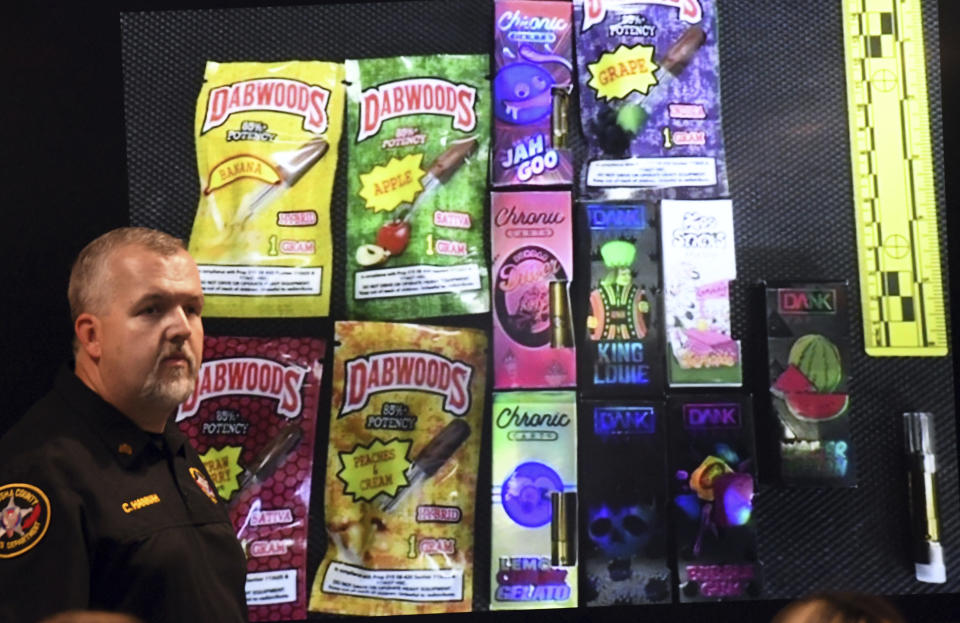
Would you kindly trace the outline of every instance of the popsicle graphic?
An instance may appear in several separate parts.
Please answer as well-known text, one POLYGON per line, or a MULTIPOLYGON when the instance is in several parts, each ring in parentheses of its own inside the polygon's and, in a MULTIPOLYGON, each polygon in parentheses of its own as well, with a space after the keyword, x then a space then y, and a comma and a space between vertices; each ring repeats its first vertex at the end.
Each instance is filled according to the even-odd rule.
POLYGON ((372 266, 385 262, 390 256, 402 254, 409 243, 411 232, 411 219, 414 214, 436 188, 448 181, 476 150, 479 144, 477 137, 472 136, 451 142, 449 147, 435 159, 421 181, 423 189, 414 201, 407 209, 399 208, 396 217, 381 226, 376 235, 376 243, 361 245, 356 251, 356 261, 362 266, 372 266))
POLYGON ((409 484, 394 497, 380 500, 379 505, 383 512, 389 513, 398 507, 405 498, 412 492, 418 490, 426 480, 432 476, 444 465, 471 434, 471 429, 465 421, 459 419, 455 419, 436 435, 420 452, 406 471, 406 477, 409 484))

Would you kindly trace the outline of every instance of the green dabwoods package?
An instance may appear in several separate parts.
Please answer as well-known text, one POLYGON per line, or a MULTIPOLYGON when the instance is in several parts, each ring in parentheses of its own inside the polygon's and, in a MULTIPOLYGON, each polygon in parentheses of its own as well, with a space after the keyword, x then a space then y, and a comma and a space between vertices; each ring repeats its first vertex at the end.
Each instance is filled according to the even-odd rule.
POLYGON ((350 318, 389 320, 480 313, 490 310, 483 227, 490 128, 489 111, 488 57, 484 55, 436 57, 404 57, 347 61, 349 168, 348 172, 346 301, 350 318))
POLYGON ((585 205, 590 238, 590 284, 584 348, 590 363, 584 376, 584 392, 600 394, 660 395, 663 389, 663 375, 659 302, 659 266, 657 260, 657 229, 652 225, 653 215, 646 204, 590 204, 585 205))
POLYGON ((848 383, 850 374, 847 310, 847 287, 845 282, 770 284, 766 285, 766 318, 771 410, 780 424, 780 478, 786 485, 855 486, 856 478, 850 440, 848 383))
POLYGON ((728 393, 673 395, 668 398, 671 488, 679 599, 684 602, 758 598, 762 593, 761 566, 757 559, 756 522, 752 512, 756 478, 756 467, 751 396, 728 393))
POLYGON ((668 520, 666 458, 666 424, 663 402, 583 402, 584 425, 581 431, 581 539, 582 601, 588 606, 604 606, 671 602, 671 576, 667 558, 667 530, 668 520))

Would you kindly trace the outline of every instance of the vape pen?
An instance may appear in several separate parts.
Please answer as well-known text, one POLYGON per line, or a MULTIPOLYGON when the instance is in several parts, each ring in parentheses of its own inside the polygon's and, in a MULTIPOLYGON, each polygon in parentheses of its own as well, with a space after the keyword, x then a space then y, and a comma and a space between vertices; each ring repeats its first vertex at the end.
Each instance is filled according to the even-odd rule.
POLYGON ((913 538, 913 555, 917 580, 930 583, 945 583, 946 572, 939 532, 939 513, 937 496, 935 442, 932 414, 924 412, 908 412, 903 414, 905 439, 909 473, 908 488, 913 538))
POLYGON ((303 436, 303 432, 297 424, 291 423, 282 428, 274 438, 265 446, 251 463, 245 466, 243 471, 238 478, 238 493, 249 485, 262 483, 271 476, 298 444, 303 436))
POLYGON ((560 281, 550 281, 549 286, 549 301, 551 329, 550 348, 568 348, 573 346, 573 333, 569 307, 567 281, 560 281))
POLYGON ((423 448, 407 470, 406 475, 409 484, 392 499, 380 503, 382 512, 389 513, 394 509, 414 490, 418 489, 423 482, 437 472, 457 450, 469 436, 471 432, 469 425, 464 420, 456 419, 452 421, 423 448))
POLYGON ((573 492, 562 492, 554 490, 550 492, 552 510, 551 525, 551 566, 574 566, 577 562, 577 494, 573 492))

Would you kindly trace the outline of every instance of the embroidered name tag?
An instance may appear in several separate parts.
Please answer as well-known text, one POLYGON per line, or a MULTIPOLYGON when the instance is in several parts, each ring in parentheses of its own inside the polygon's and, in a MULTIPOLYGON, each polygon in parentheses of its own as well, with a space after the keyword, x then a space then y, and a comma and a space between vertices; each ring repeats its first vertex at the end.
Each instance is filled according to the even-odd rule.
POLYGON ((157 494, 153 493, 121 504, 122 510, 128 514, 141 509, 161 502, 160 498, 157 494))

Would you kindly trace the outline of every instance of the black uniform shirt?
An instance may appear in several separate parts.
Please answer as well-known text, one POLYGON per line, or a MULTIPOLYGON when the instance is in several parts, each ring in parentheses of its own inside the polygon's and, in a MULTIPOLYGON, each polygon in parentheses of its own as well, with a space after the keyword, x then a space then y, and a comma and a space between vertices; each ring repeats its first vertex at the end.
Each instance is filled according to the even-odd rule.
POLYGON ((0 442, 0 606, 0 621, 29 622, 66 609, 89 609, 128 612, 150 622, 246 622, 245 585, 246 563, 225 510, 198 456, 172 421, 160 436, 146 433, 81 382, 70 370, 62 370, 52 391, 37 403, 0 442))

